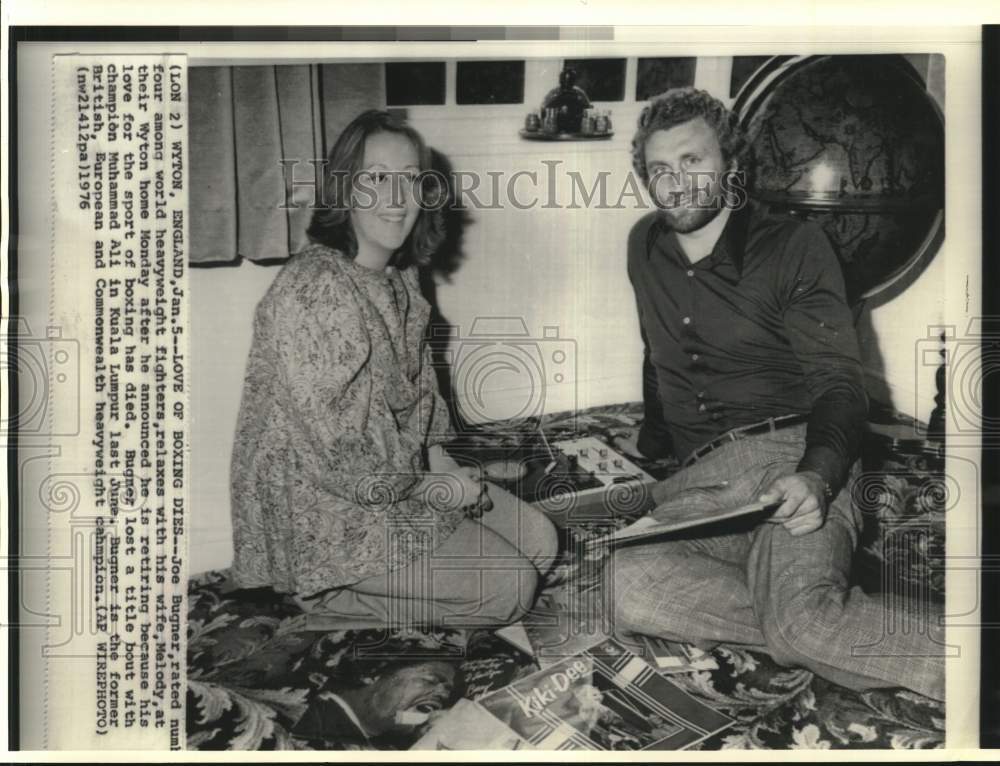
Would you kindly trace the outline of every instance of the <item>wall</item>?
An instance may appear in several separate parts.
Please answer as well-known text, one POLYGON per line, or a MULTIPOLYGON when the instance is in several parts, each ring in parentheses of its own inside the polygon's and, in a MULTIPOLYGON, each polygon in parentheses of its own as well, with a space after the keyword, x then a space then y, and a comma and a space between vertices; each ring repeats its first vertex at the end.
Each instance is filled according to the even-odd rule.
MULTIPOLYGON (((561 205, 572 203, 571 172, 590 182, 605 170, 609 203, 616 202, 629 170, 629 143, 640 105, 607 104, 613 111, 616 134, 610 141, 560 144, 522 141, 517 136, 526 107, 411 108, 410 120, 456 169, 484 175, 488 170, 508 178, 516 171, 536 171, 538 206, 528 211, 503 207, 472 211, 464 235, 465 261, 449 282, 438 285, 438 305, 445 319, 461 331, 458 385, 469 372, 492 372, 475 392, 484 399, 464 408, 471 420, 542 410, 553 411, 640 399, 641 349, 632 293, 625 271, 624 244, 629 228, 644 211, 633 209, 633 198, 625 196, 623 209, 550 209, 542 207, 553 192, 561 205), (509 333, 512 318, 523 321, 529 335, 529 353, 541 355, 546 385, 542 390, 518 363, 505 367, 497 354, 470 355, 473 323, 481 317, 507 317, 500 329, 509 333), (550 350, 564 350, 567 361, 555 366, 550 350), (574 363, 576 369, 557 384, 554 375, 574 363), (546 327, 555 328, 559 338, 544 338, 546 327), (556 163, 554 185, 546 162, 556 163)), ((194 375, 191 572, 227 566, 232 557, 228 483, 229 459, 254 308, 275 275, 278 267, 245 263, 239 266, 191 270, 194 375)), ((927 326, 939 323, 948 251, 944 246, 920 277, 900 295, 865 312, 861 324, 865 362, 874 391, 891 398, 897 408, 926 420, 933 405, 934 367, 915 366, 917 342, 927 337, 927 326)), ((700 59, 695 84, 718 94, 728 93, 729 59, 700 59)), ((559 70, 549 62, 528 62, 526 101, 533 103, 559 70)), ((633 92, 635 61, 630 59, 625 92, 633 92)), ((523 202, 529 184, 517 184, 523 202)), ((489 205, 490 194, 482 188, 481 199, 489 205)), ((458 394, 473 392, 459 385, 458 394)))

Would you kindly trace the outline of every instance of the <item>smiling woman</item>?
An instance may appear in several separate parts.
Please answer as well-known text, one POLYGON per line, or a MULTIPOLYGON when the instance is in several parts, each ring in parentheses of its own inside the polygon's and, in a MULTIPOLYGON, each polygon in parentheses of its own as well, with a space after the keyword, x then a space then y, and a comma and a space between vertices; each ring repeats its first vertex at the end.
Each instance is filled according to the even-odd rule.
POLYGON ((395 252, 400 249, 413 227, 419 211, 414 194, 413 181, 421 170, 416 146, 402 134, 382 132, 371 135, 366 141, 363 164, 364 168, 358 180, 367 184, 363 187, 373 192, 370 205, 355 205, 351 211, 351 223, 356 235, 358 251, 354 260, 374 269, 385 268, 395 252))
POLYGON ((452 435, 448 410, 439 393, 424 336, 431 308, 419 291, 418 271, 445 239, 440 211, 420 209, 412 184, 430 165, 430 154, 419 133, 384 112, 368 111, 354 120, 335 143, 327 166, 326 205, 315 213, 309 232, 314 244, 289 260, 257 308, 231 469, 235 580, 244 587, 268 586, 293 595, 309 616, 307 627, 380 627, 403 624, 498 625, 516 620, 532 604, 538 583, 551 566, 557 549, 554 528, 542 513, 482 479, 477 471, 459 466, 443 448, 452 435))
POLYGON ((323 244, 377 270, 383 269, 395 255, 394 266, 402 270, 410 265, 425 266, 443 241, 445 234, 443 215, 439 209, 420 209, 412 183, 422 171, 431 171, 430 153, 421 135, 409 125, 399 122, 387 112, 370 110, 358 116, 341 134, 330 153, 324 178, 322 198, 324 204, 315 214, 307 232, 312 241, 323 244))

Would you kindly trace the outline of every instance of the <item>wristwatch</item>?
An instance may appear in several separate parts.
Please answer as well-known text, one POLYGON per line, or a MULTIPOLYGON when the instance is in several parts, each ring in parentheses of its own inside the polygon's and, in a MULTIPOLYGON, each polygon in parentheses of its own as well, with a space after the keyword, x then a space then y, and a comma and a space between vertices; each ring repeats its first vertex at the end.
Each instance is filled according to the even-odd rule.
POLYGON ((830 484, 827 480, 823 479, 823 489, 824 495, 828 503, 831 503, 835 498, 836 494, 833 490, 830 484))

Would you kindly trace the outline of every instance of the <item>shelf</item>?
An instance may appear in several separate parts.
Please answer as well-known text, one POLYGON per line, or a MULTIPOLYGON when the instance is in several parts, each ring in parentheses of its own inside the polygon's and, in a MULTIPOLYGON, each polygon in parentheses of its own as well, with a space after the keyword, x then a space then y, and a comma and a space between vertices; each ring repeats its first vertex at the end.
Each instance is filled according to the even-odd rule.
POLYGON ((522 129, 518 132, 522 139, 537 141, 583 141, 608 140, 614 136, 614 131, 598 134, 564 133, 549 134, 542 131, 529 131, 522 129))

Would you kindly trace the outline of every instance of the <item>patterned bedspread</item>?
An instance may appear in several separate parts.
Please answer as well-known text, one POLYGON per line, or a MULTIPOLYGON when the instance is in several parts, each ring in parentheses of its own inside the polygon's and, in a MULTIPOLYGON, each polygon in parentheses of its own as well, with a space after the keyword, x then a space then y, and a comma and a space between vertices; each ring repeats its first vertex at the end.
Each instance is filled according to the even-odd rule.
MULTIPOLYGON (((411 657, 410 665, 442 661, 457 669, 449 691, 449 704, 461 697, 474 699, 538 669, 530 657, 488 631, 304 631, 298 606, 268 590, 237 591, 223 572, 210 572, 191 579, 189 590, 187 742, 190 749, 407 749, 416 738, 415 730, 389 731, 366 740, 345 729, 338 735, 292 732, 307 711, 340 689, 376 689, 381 679, 398 678, 399 657, 411 657)), ((781 668, 764 654, 722 645, 712 650, 718 669, 672 676, 671 680, 737 720, 734 726, 697 746, 701 749, 930 748, 944 745, 944 705, 900 688, 855 693, 802 670, 781 668)), ((854 499, 865 510, 866 524, 855 568, 857 583, 869 592, 926 591, 943 601, 944 516, 955 495, 940 475, 942 458, 918 439, 893 439, 869 435, 863 457, 864 476, 855 488, 854 499)), ((541 424, 549 441, 587 435, 605 439, 641 418, 641 404, 601 407, 572 415, 545 416, 541 424)), ((566 536, 556 589, 590 589, 600 562, 578 553, 589 531, 583 527, 566 536)), ((489 454, 522 437, 501 425, 467 437, 467 454, 489 454)), ((659 462, 640 466, 659 479, 678 469, 675 463, 659 462)), ((897 429, 905 434, 912 423, 897 417, 897 429)))

